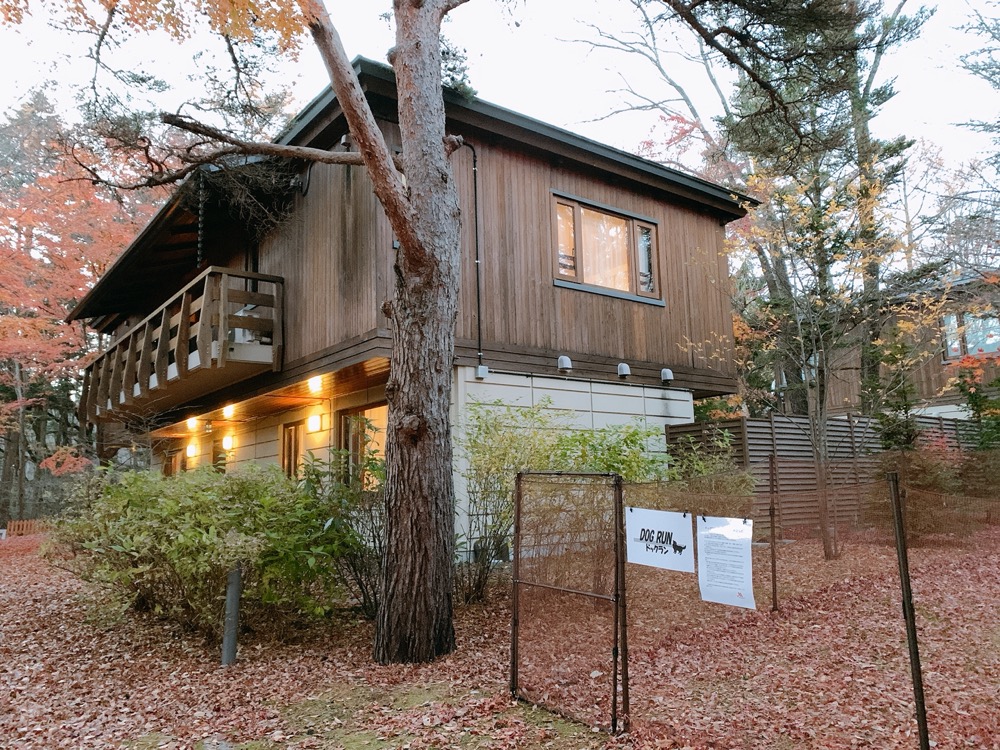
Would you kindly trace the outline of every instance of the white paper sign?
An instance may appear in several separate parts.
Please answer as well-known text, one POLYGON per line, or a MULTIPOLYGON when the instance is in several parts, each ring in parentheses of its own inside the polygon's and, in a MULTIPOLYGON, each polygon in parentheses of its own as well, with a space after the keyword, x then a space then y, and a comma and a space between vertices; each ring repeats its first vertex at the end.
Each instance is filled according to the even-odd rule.
POLYGON ((692 520, 690 514, 629 507, 625 507, 626 554, 628 562, 677 571, 694 573, 694 558, 692 520))
POLYGON ((752 609, 756 609, 753 591, 751 542, 754 522, 746 519, 697 516, 698 538, 698 574, 702 600, 752 609))

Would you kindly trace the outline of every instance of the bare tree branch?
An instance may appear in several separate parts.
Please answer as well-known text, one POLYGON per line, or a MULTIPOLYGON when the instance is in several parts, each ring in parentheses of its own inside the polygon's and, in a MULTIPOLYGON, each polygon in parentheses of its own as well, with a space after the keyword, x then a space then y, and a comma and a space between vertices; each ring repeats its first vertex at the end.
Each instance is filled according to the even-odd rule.
MULTIPOLYGON (((203 136, 213 141, 228 144, 236 148, 236 153, 294 159, 298 159, 327 164, 354 165, 365 165, 362 154, 357 152, 334 152, 315 148, 245 140, 182 115, 165 113, 160 116, 162 122, 190 133, 203 136)), ((215 157, 211 155, 203 159, 197 159, 201 163, 208 163, 215 157)))

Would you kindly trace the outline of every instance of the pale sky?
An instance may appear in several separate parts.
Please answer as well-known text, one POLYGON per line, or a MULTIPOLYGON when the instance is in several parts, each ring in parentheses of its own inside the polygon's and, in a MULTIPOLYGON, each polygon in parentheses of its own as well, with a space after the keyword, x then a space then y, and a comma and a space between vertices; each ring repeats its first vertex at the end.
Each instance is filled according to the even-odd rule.
MULTIPOLYGON (((654 115, 635 113, 593 122, 621 105, 621 97, 607 92, 621 86, 621 75, 637 86, 656 86, 656 81, 629 59, 565 40, 592 37, 586 23, 606 29, 629 28, 630 8, 615 0, 525 0, 510 7, 493 0, 472 0, 454 12, 445 33, 468 51, 472 84, 483 99, 630 151, 649 133, 654 115)), ((959 56, 976 45, 976 38, 957 29, 969 16, 971 7, 989 13, 988 0, 945 0, 928 23, 920 39, 886 58, 884 70, 897 78, 897 93, 875 125, 880 136, 903 134, 936 142, 950 161, 966 160, 989 150, 989 140, 960 126, 971 119, 996 120, 1000 94, 960 69, 959 56)), ((17 104, 38 80, 55 77, 60 81, 84 82, 90 71, 87 62, 55 63, 73 51, 73 40, 64 32, 52 32, 40 18, 20 29, 0 28, 0 59, 6 74, 0 82, 0 102, 4 111, 17 104)), ((368 0, 349 4, 340 0, 328 0, 328 5, 350 55, 361 54, 381 62, 392 43, 392 29, 378 16, 391 5, 388 0, 368 0)), ((326 84, 320 61, 309 48, 293 71, 302 78, 295 85, 296 100, 304 105, 326 84)), ((150 62, 150 70, 175 70, 191 63, 192 52, 180 55, 167 45, 143 42, 139 48, 144 58, 159 50, 159 60, 150 62)), ((678 60, 677 75, 692 82, 689 88, 696 93, 708 88, 678 60)), ((711 112, 713 97, 705 96, 705 112, 711 112)))

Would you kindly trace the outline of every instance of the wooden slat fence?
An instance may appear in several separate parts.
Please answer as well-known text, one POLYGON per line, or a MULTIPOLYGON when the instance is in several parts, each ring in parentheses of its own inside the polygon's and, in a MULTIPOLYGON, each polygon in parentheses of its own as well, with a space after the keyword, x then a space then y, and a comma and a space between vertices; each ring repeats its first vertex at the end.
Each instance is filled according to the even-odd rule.
MULTIPOLYGON (((668 446, 677 446, 690 441, 708 450, 717 449, 721 433, 727 434, 730 448, 739 466, 751 471, 756 481, 753 515, 758 521, 767 522, 770 497, 770 456, 775 454, 778 501, 777 523, 783 528, 818 525, 818 509, 821 492, 825 491, 832 516, 838 523, 855 525, 859 523, 869 496, 871 483, 882 480, 879 454, 882 450, 877 423, 874 419, 857 415, 830 418, 827 426, 828 448, 825 465, 816 460, 810 436, 808 417, 773 415, 765 419, 741 419, 665 427, 668 446)), ((917 428, 957 448, 971 446, 972 437, 969 423, 952 419, 917 417, 917 428)))
POLYGON ((42 533, 50 529, 50 525, 45 519, 25 519, 23 520, 9 520, 7 526, 7 534, 9 537, 20 536, 24 536, 42 533))

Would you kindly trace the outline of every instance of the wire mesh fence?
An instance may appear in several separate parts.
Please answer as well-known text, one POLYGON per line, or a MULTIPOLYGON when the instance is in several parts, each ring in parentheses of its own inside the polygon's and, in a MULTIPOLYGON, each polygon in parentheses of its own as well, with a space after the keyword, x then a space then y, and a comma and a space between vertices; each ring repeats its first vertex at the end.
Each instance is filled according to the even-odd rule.
POLYGON ((621 563, 620 545, 621 483, 615 476, 599 475, 520 474, 516 494, 511 689, 514 695, 595 727, 617 731, 620 700, 623 714, 627 715, 627 677, 619 674, 621 563))
MULTIPOLYGON (((512 687, 516 695, 598 728, 645 727, 662 724, 665 709, 681 700, 690 685, 683 676, 691 654, 710 641, 724 653, 729 636, 759 621, 740 609, 703 600, 697 575, 626 562, 621 519, 630 507, 685 513, 692 519, 701 515, 752 519, 756 531, 751 549, 753 593, 757 609, 788 608, 805 633, 820 628, 856 581, 884 580, 898 575, 893 548, 889 484, 881 480, 795 492, 793 500, 818 519, 818 504, 824 501, 843 538, 838 559, 826 561, 816 525, 799 526, 782 541, 778 522, 772 538, 768 505, 758 496, 700 492, 671 483, 622 484, 618 497, 613 478, 565 475, 524 475, 518 493, 518 539, 515 545, 514 638, 512 644, 512 687), (850 496, 847 513, 837 503, 850 496)), ((909 535, 918 544, 927 537, 954 543, 956 557, 975 548, 978 530, 994 533, 1000 522, 1000 499, 939 494, 904 487, 903 508, 909 535)), ((776 488, 771 495, 777 505, 790 500, 776 488)), ((898 612, 898 605, 886 601, 887 612, 898 612)))
MULTIPOLYGON (((1000 524, 1000 497, 978 497, 954 494, 945 494, 912 487, 902 486, 901 494, 904 522, 907 533, 916 544, 931 537, 937 541, 971 535, 992 525, 1000 524)), ((891 509, 888 492, 885 483, 873 485, 862 519, 862 527, 887 532, 892 531, 891 509)))

